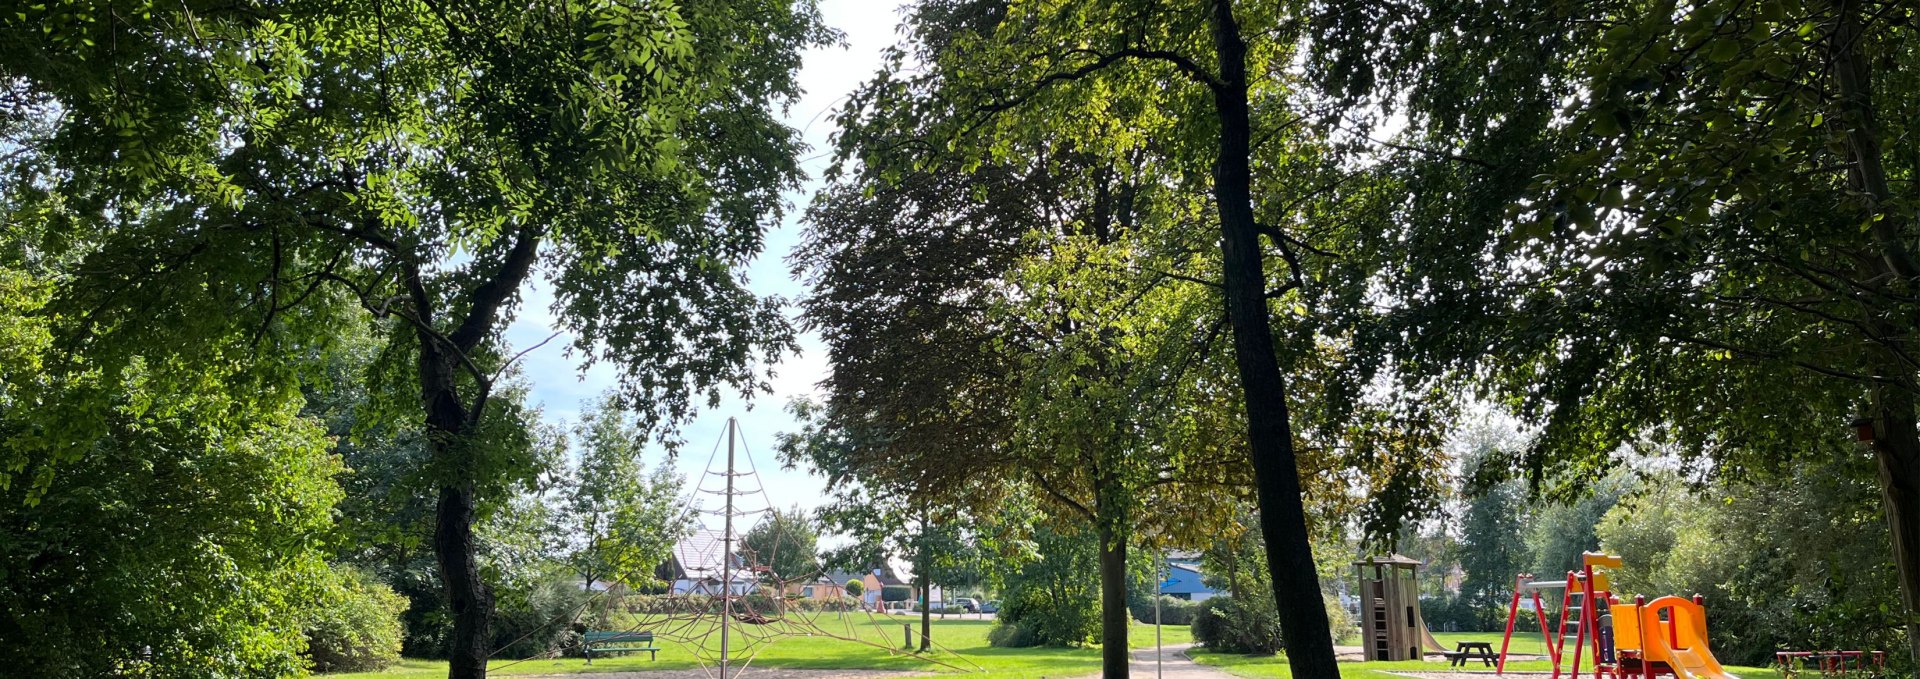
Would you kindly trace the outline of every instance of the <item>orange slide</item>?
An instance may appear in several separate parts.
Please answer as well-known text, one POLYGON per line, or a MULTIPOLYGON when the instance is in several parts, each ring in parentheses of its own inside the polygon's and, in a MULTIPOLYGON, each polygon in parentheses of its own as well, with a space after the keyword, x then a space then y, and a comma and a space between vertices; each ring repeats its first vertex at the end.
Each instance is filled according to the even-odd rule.
POLYGON ((1660 664, 1670 669, 1677 679, 1739 679, 1726 671, 1709 649, 1704 607, 1692 600, 1675 596, 1665 596, 1643 604, 1615 604, 1611 606, 1615 649, 1622 651, 1639 651, 1643 662, 1660 664))

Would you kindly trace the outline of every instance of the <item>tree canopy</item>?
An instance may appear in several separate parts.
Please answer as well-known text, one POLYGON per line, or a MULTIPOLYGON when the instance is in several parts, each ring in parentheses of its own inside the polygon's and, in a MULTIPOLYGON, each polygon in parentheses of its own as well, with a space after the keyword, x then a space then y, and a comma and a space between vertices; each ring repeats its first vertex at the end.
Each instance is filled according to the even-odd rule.
POLYGON ((758 384, 757 365, 791 345, 778 307, 747 292, 736 277, 781 209, 779 194, 797 181, 795 134, 774 116, 798 92, 793 79, 801 48, 833 39, 811 4, 768 0, 670 5, 553 1, 536 3, 292 2, 265 7, 214 3, 40 4, 0 18, 1 56, 11 83, 1 116, 9 134, 7 220, 33 257, 68 257, 44 306, 54 354, 46 378, 19 392, 35 422, 8 444, 4 480, 30 469, 36 490, 107 433, 97 414, 129 380, 149 384, 154 418, 178 415, 189 394, 221 394, 226 417, 287 396, 297 373, 286 357, 328 348, 333 333, 357 313, 383 319, 386 344, 368 378, 382 406, 369 414, 424 422, 428 473, 438 487, 434 544, 454 615, 453 675, 484 676, 491 597, 478 572, 473 528, 477 505, 530 468, 522 431, 489 414, 496 383, 513 358, 499 334, 536 271, 553 285, 556 319, 580 355, 616 366, 623 400, 651 424, 677 421, 702 397, 758 384))

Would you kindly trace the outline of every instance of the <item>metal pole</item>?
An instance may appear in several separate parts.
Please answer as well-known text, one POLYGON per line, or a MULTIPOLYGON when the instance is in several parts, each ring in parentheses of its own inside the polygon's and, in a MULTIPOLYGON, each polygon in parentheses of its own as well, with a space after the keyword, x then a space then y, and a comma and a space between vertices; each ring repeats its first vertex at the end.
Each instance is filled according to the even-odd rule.
POLYGON ((727 679, 730 659, 729 628, 731 615, 732 585, 734 491, 735 435, 737 424, 731 416, 727 422, 728 432, 728 453, 725 489, 722 572, 722 615, 720 633, 720 679, 727 679))
POLYGON ((1162 637, 1161 626, 1163 622, 1161 611, 1161 590, 1165 577, 1165 553, 1161 552, 1156 564, 1156 577, 1154 599, 1154 611, 1156 654, 1156 679, 1162 679, 1163 670, 1162 653, 1162 637))

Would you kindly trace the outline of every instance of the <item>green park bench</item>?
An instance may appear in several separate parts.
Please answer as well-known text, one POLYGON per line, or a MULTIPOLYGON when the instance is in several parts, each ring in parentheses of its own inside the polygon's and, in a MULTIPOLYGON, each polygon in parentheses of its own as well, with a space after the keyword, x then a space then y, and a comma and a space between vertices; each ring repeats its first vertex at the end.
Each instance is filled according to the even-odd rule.
POLYGON ((587 631, 584 636, 584 646, 587 663, 590 664, 595 653, 648 652, 651 660, 657 660, 657 653, 660 649, 654 645, 654 636, 652 632, 617 631, 587 631))

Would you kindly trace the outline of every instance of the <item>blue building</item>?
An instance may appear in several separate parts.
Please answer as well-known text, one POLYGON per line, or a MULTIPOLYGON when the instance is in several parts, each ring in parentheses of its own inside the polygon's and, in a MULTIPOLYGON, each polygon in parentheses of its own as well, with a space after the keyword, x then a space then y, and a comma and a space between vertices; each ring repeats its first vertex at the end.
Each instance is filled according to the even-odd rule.
POLYGON ((1225 592, 1204 584, 1200 565, 1197 559, 1171 558, 1167 561, 1168 577, 1161 585, 1160 590, 1162 594, 1178 599, 1194 601, 1202 601, 1225 592))

